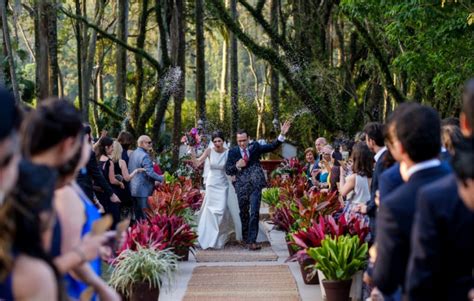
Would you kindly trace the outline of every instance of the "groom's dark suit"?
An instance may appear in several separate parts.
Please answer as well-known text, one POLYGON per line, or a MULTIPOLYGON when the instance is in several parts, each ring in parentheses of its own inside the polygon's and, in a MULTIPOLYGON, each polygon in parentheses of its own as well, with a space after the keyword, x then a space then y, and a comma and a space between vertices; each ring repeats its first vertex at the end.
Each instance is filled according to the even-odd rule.
POLYGON ((242 239, 247 243, 255 243, 257 238, 259 219, 259 214, 261 198, 261 191, 267 184, 265 178, 264 173, 260 164, 260 159, 261 155, 275 150, 283 143, 279 140, 275 140, 270 144, 262 145, 257 142, 250 143, 247 148, 248 152, 248 160, 247 165, 239 170, 236 166, 237 161, 243 158, 240 147, 236 146, 229 151, 228 158, 226 164, 226 173, 231 176, 235 176, 237 180, 233 183, 235 188, 238 199, 240 211, 240 215, 242 226, 242 239))

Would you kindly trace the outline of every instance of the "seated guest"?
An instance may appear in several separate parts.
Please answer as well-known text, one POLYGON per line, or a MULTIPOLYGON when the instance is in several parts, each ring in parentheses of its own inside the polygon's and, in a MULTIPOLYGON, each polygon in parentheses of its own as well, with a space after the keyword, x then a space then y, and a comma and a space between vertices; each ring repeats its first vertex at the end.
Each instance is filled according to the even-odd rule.
POLYGON ((317 172, 318 167, 319 168, 315 159, 314 152, 313 148, 307 148, 304 153, 306 162, 305 171, 306 176, 308 179, 310 187, 313 186, 312 179, 312 174, 317 172))
POLYGON ((413 104, 398 116, 395 125, 395 132, 398 142, 394 146, 401 157, 401 163, 402 177, 406 182, 397 188, 381 202, 377 218, 377 231, 376 235, 377 251, 377 257, 375 261, 373 273, 373 281, 376 287, 385 295, 390 295, 394 293, 401 287, 404 293, 405 278, 410 248, 410 239, 416 204, 416 196, 418 191, 427 184, 437 180, 448 174, 449 170, 443 166, 438 158, 441 146, 440 129, 440 123, 438 114, 434 109, 417 104, 413 104))
POLYGON ((460 118, 461 128, 465 140, 461 147, 455 151, 452 163, 454 173, 426 186, 419 192, 417 200, 417 209, 413 227, 411 251, 406 282, 407 294, 410 300, 467 300, 468 291, 474 288, 474 278, 472 272, 474 268, 474 170, 474 142, 473 138, 474 120, 474 78, 466 82, 463 94, 463 104, 460 118))

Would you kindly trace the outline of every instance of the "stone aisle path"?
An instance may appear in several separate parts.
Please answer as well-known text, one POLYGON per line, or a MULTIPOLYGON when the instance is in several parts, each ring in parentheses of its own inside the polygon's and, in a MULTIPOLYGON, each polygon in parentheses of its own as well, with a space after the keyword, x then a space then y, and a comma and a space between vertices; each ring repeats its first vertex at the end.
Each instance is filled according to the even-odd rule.
MULTIPOLYGON (((284 238, 284 232, 269 229, 273 226, 262 221, 260 225, 266 228, 273 251, 278 255, 277 261, 238 262, 197 262, 192 254, 190 254, 189 262, 180 262, 179 271, 171 291, 168 292, 164 291, 160 292, 160 301, 181 301, 185 295, 187 287, 194 269, 199 266, 249 266, 288 265, 292 275, 297 284, 300 297, 302 301, 318 301, 322 300, 321 293, 319 285, 305 285, 303 281, 298 263, 294 262, 284 263, 288 256, 288 252, 284 238)), ((235 296, 228 296, 229 299, 236 300, 235 296)))

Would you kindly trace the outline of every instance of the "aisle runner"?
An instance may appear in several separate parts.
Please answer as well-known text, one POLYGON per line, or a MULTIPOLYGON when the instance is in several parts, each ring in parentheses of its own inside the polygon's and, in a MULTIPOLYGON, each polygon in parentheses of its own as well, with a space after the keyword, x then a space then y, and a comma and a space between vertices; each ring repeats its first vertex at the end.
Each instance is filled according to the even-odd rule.
POLYGON ((216 301, 220 300, 231 301, 248 301, 252 300, 267 301, 299 301, 300 299, 296 283, 287 265, 274 265, 272 266, 246 266, 242 267, 236 266, 200 266, 195 268, 183 301, 199 301, 209 300, 216 301))
POLYGON ((241 262, 264 261, 275 261, 279 258, 268 243, 265 245, 263 245, 262 249, 257 251, 251 251, 241 246, 234 246, 236 245, 227 246, 223 249, 215 250, 204 250, 198 249, 195 256, 197 262, 241 262))

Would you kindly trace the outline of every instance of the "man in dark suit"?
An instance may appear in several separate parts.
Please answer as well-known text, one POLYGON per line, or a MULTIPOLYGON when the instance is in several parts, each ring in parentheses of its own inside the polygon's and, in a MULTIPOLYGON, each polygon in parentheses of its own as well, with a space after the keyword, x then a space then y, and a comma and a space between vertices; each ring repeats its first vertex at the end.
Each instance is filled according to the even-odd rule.
POLYGON ((395 127, 395 132, 397 140, 393 147, 400 154, 402 175, 405 182, 391 193, 381 202, 377 217, 377 234, 376 238, 377 248, 377 257, 374 265, 373 276, 373 281, 376 287, 385 295, 391 295, 404 285, 406 269, 410 250, 410 241, 411 231, 415 210, 415 203, 416 195, 421 187, 438 179, 448 174, 449 170, 442 166, 438 157, 441 146, 440 129, 440 121, 437 112, 433 109, 416 103, 399 115, 395 127))
POLYGON ((452 162, 455 173, 445 177, 423 188, 418 195, 416 213, 412 233, 412 243, 406 282, 407 294, 410 300, 467 300, 467 296, 470 289, 474 288, 474 278, 472 272, 474 268, 474 166, 473 131, 474 127, 474 78, 466 82, 463 94, 463 102, 460 120, 461 131, 466 138, 465 147, 457 149, 452 162))
POLYGON ((248 134, 244 129, 237 132, 237 146, 230 150, 226 164, 226 173, 231 176, 235 176, 235 180, 234 185, 238 199, 240 211, 240 216, 242 227, 242 240, 247 243, 250 250, 257 250, 261 248, 256 243, 258 231, 260 203, 261 201, 261 190, 267 185, 263 170, 260 164, 260 158, 262 154, 276 150, 284 140, 287 133, 290 127, 290 122, 286 121, 282 126, 280 136, 270 144, 262 145, 257 142, 249 143, 249 138, 248 134))

